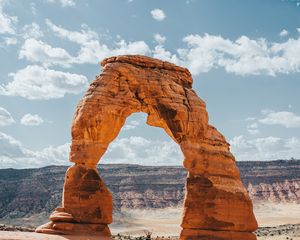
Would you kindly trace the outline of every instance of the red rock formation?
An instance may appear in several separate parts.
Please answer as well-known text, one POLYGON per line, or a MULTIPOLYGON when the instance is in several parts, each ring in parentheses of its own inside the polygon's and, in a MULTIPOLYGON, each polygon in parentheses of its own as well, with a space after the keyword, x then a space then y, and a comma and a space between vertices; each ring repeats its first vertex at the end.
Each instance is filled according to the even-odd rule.
POLYGON ((232 239, 239 240, 256 239, 252 233, 257 227, 257 223, 253 214, 252 203, 240 179, 240 175, 233 156, 229 150, 229 145, 224 138, 213 126, 209 125, 205 102, 199 98, 192 88, 192 77, 188 70, 170 63, 142 56, 119 56, 105 59, 102 63, 103 71, 93 82, 82 100, 77 107, 72 125, 72 141, 70 159, 75 165, 69 168, 66 174, 63 197, 63 207, 58 209, 50 217, 51 222, 38 228, 37 232, 67 233, 85 230, 103 236, 111 236, 107 224, 112 223, 112 202, 111 195, 102 181, 96 169, 96 165, 111 143, 117 136, 129 115, 136 112, 144 112, 148 114, 147 124, 163 128, 174 141, 179 144, 184 155, 184 165, 189 173, 186 184, 186 193, 183 214, 181 239, 232 239))

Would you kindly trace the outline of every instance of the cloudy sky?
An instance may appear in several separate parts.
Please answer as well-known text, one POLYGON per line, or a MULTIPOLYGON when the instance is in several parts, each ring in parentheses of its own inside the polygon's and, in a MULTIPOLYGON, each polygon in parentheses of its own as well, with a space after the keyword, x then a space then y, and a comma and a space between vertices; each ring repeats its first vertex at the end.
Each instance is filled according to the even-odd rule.
MULTIPOLYGON (((56 164, 68 164, 68 158, 70 139, 70 125, 75 107, 90 83, 101 70, 98 62, 109 56, 123 54, 142 54, 169 61, 189 68, 194 77, 194 88, 200 97, 206 101, 211 123, 225 135, 237 160, 263 160, 300 158, 300 1, 274 0, 228 1, 164 0, 101 0, 97 1, 77 0, 0 0, 0 168, 12 167, 17 168, 37 167, 56 164)), ((101 161, 103 163, 127 163, 167 165, 181 165, 182 156, 178 146, 160 129, 145 125, 145 114, 137 113, 127 119, 126 124, 101 161)))

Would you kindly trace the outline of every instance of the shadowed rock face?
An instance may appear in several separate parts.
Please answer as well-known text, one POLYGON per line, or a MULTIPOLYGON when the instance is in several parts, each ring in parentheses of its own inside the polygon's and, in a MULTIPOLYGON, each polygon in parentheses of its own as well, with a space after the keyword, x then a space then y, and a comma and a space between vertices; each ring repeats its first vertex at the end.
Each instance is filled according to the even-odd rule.
POLYGON ((149 125, 163 128, 174 141, 179 144, 184 156, 184 166, 188 172, 183 213, 181 239, 256 239, 251 233, 258 227, 253 212, 251 201, 240 179, 240 175, 233 156, 229 150, 229 145, 221 134, 212 126, 208 124, 208 116, 205 106, 205 102, 198 97, 192 88, 192 77, 188 70, 166 62, 142 56, 120 56, 106 59, 102 62, 103 71, 94 81, 77 107, 72 124, 72 139, 70 161, 75 164, 67 170, 64 187, 62 208, 58 208, 50 217, 51 222, 38 228, 37 232, 64 233, 81 232, 85 229, 99 235, 110 237, 108 226, 112 221, 112 197, 98 174, 96 166, 109 145, 117 136, 129 115, 136 112, 144 112, 148 114, 147 123, 149 125), (219 231, 224 231, 223 236, 219 231))

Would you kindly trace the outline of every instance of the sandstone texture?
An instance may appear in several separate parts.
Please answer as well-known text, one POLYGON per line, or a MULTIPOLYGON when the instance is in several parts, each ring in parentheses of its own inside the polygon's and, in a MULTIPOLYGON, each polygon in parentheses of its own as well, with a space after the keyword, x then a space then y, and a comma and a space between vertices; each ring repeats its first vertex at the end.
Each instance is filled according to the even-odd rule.
POLYGON ((144 112, 148 114, 147 123, 149 125, 163 128, 174 141, 179 144, 184 156, 183 164, 188 172, 182 222, 181 239, 255 239, 251 232, 257 229, 257 223, 253 213, 252 203, 240 179, 240 174, 225 138, 213 126, 209 125, 205 102, 199 98, 192 88, 192 77, 188 70, 166 62, 142 56, 119 56, 106 59, 101 63, 103 71, 93 82, 77 107, 72 124, 72 139, 70 161, 75 164, 67 170, 64 187, 62 207, 57 209, 50 217, 51 222, 38 228, 37 232, 48 233, 69 234, 84 231, 86 225, 88 231, 100 236, 111 236, 107 225, 112 222, 112 196, 101 179, 97 171, 96 166, 110 144, 117 136, 129 115, 135 112, 144 112), (221 238, 220 232, 224 233, 221 238))

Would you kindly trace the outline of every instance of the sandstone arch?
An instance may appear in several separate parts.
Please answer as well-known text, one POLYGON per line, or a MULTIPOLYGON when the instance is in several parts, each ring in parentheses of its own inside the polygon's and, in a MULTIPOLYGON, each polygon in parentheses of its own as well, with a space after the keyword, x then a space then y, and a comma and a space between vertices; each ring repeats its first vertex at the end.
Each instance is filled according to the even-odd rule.
POLYGON ((35 231, 45 233, 70 234, 84 232, 92 232, 101 236, 110 236, 110 229, 106 226, 112 222, 112 197, 97 172, 96 165, 108 146, 116 137, 124 124, 127 117, 134 112, 144 112, 148 114, 147 124, 163 128, 173 140, 179 144, 185 158, 183 164, 189 173, 186 184, 186 193, 183 212, 181 239, 257 239, 252 233, 257 227, 256 219, 253 214, 252 202, 240 180, 240 176, 233 156, 229 150, 229 145, 224 138, 213 126, 209 125, 205 102, 198 97, 192 88, 192 77, 188 70, 169 63, 143 56, 119 56, 105 59, 101 64, 103 68, 102 73, 93 81, 81 102, 77 106, 72 125, 72 139, 70 159, 75 165, 68 169, 66 175, 63 196, 62 208, 58 208, 50 217, 51 222, 40 227, 35 231))

